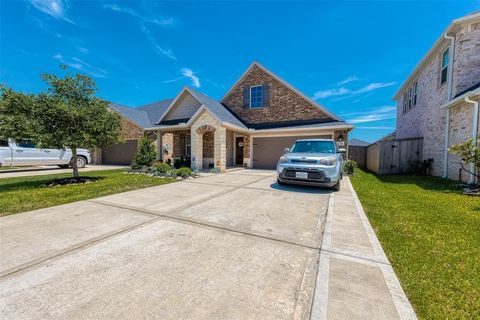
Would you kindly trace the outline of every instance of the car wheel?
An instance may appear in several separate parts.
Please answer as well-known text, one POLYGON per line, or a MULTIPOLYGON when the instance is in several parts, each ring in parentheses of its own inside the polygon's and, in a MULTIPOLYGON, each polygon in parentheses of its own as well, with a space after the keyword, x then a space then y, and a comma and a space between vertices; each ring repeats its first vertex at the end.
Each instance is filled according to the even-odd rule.
POLYGON ((84 157, 80 156, 77 156, 77 166, 78 168, 82 168, 86 166, 87 162, 87 161, 84 157))
POLYGON ((339 180, 336 185, 333 186, 333 190, 336 191, 340 191, 340 187, 341 185, 340 180, 339 180))

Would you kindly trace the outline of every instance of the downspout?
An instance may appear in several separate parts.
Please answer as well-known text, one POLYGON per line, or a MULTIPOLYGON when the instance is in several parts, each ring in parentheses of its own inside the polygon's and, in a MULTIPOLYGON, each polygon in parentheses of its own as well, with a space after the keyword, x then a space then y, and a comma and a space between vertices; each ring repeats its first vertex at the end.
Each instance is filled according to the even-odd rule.
MULTIPOLYGON (((467 103, 472 104, 473 110, 473 123, 472 138, 475 146, 479 145, 478 144, 478 123, 479 107, 479 103, 476 101, 472 100, 468 97, 465 97, 464 101, 467 103)), ((474 183, 475 181, 476 168, 474 164, 471 164, 471 169, 470 171, 474 174, 471 174, 469 179, 469 183, 474 183)))
MULTIPOLYGON (((449 63, 447 77, 447 101, 451 101, 452 97, 453 70, 454 61, 455 43, 455 36, 449 36, 446 32, 443 38, 450 40, 449 51, 449 63)), ((444 160, 443 177, 446 178, 448 177, 448 156, 449 134, 450 111, 447 107, 446 122, 445 131, 444 160)))

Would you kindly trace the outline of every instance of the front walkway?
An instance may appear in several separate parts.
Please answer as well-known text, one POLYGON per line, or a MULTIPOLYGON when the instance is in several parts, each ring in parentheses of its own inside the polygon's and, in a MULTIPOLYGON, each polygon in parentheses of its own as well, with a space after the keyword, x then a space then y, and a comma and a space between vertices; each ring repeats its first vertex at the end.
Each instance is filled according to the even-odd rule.
POLYGON ((133 191, 0 218, 0 318, 11 319, 92 319, 326 319, 382 319, 415 318, 394 274, 379 245, 347 180, 339 193, 331 194, 330 190, 276 185, 273 171, 240 170, 223 174, 133 191))

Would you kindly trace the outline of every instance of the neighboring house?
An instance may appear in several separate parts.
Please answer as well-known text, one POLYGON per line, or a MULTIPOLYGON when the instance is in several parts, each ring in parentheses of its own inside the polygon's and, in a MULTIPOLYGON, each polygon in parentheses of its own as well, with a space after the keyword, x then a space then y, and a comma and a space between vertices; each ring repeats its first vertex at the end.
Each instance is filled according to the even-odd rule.
POLYGON ((357 138, 353 138, 348 141, 348 146, 351 147, 367 147, 370 143, 357 138))
MULTIPOLYGON (((295 140, 302 138, 335 138, 343 147, 348 139, 348 133, 353 127, 330 112, 325 108, 303 94, 259 64, 254 62, 219 102, 193 89, 186 87, 167 105, 166 99, 158 103, 140 108, 129 108, 111 104, 111 108, 123 116, 126 123, 134 123, 142 130, 142 134, 155 134, 160 157, 163 161, 169 158, 191 161, 191 167, 198 170, 215 167, 222 171, 231 166, 240 166, 269 169, 274 168, 284 149, 290 147, 295 140)), ((107 154, 112 151, 123 149, 122 145, 114 145, 102 151, 103 158, 114 162, 115 154, 107 154)), ((134 135, 133 140, 139 137, 134 135)))
POLYGON ((351 160, 355 161, 359 167, 364 168, 366 167, 367 152, 367 148, 369 144, 368 142, 359 139, 353 138, 348 141, 348 159, 351 160))
POLYGON ((397 121, 395 135, 395 139, 401 139, 423 137, 423 159, 429 162, 431 167, 429 171, 432 175, 464 180, 472 178, 460 169, 460 158, 447 153, 448 147, 471 138, 478 139, 478 103, 480 99, 480 11, 470 15, 454 20, 420 62, 393 98, 397 101, 397 121))

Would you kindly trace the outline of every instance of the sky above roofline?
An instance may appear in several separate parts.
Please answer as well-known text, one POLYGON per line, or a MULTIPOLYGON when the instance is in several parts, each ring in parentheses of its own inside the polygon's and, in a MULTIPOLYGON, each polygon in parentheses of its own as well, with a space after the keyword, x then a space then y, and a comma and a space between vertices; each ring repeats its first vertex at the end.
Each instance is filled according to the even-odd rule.
POLYGON ((391 97, 451 21, 474 11, 480 7, 480 1, 410 2, 301 2, 295 1, 229 2, 90 1, 43 0, 2 1, 0 13, 1 50, 0 79, 2 83, 24 92, 37 92, 45 88, 39 76, 43 72, 61 73, 58 65, 65 64, 71 72, 82 72, 90 75, 97 81, 100 97, 127 106, 140 106, 164 99, 175 97, 186 84, 216 99, 220 99, 250 65, 255 60, 302 92, 356 127, 350 136, 371 142, 395 130, 396 107, 391 97))

